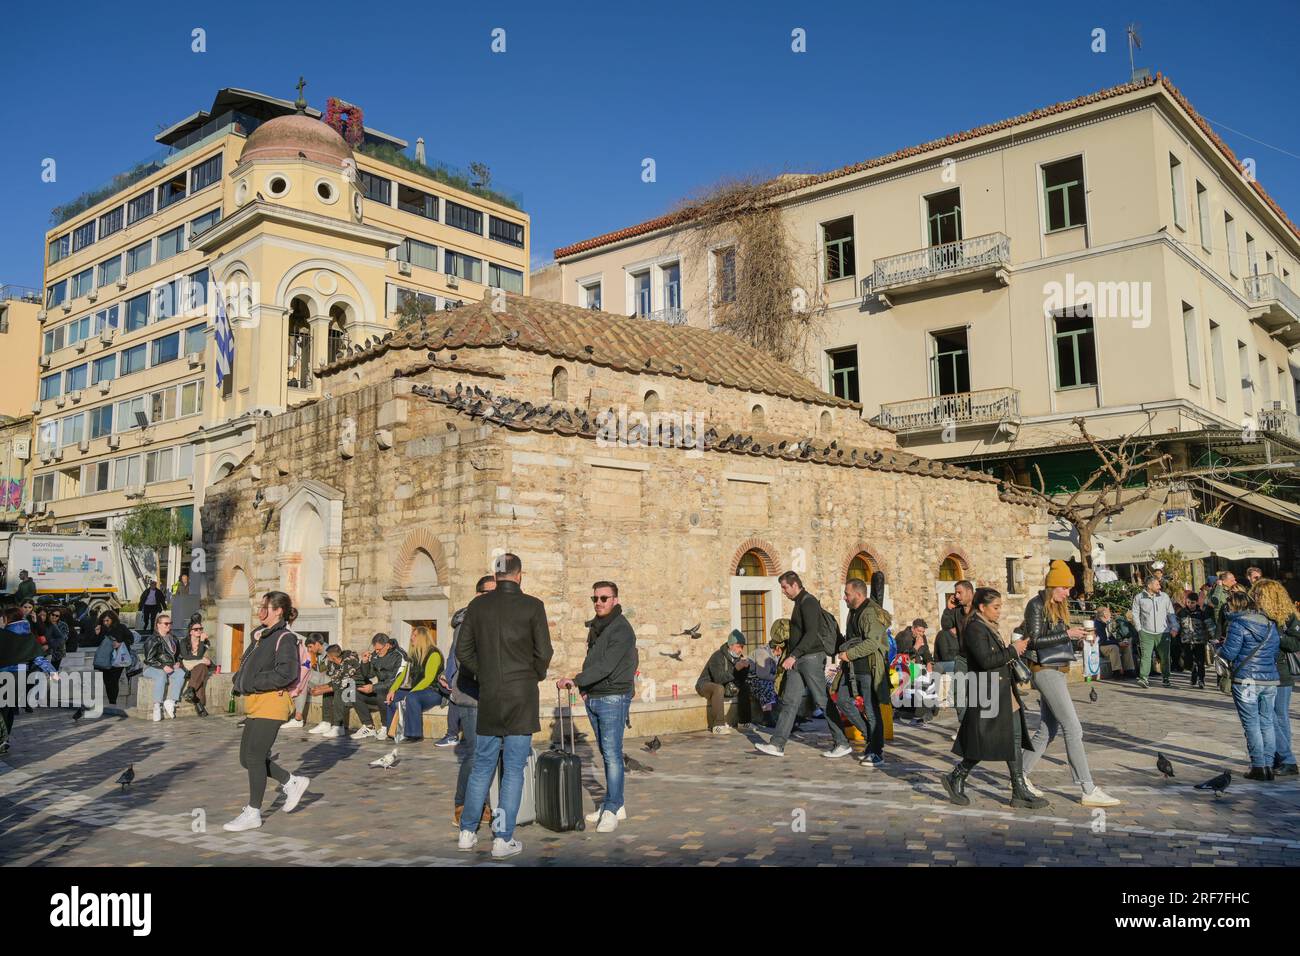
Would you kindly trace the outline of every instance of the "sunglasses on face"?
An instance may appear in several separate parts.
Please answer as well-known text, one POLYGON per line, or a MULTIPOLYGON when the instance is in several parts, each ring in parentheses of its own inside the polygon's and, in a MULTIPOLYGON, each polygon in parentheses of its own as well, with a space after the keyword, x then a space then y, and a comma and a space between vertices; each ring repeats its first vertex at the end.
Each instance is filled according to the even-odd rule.
POLYGON ((591 597, 592 604, 612 601, 614 596, 595 595, 591 597))

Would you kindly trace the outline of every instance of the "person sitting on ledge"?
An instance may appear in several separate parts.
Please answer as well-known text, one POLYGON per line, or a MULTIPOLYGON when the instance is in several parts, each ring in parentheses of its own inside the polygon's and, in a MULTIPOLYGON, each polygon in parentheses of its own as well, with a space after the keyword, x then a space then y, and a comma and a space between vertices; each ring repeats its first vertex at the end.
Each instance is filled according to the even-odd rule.
POLYGON ((725 702, 734 698, 737 702, 738 724, 747 725, 751 722, 749 693, 746 684, 747 671, 750 665, 745 656, 745 636, 740 630, 732 630, 728 638, 709 658, 697 681, 696 692, 708 702, 708 718, 709 728, 712 733, 723 735, 730 733, 725 714, 725 702))

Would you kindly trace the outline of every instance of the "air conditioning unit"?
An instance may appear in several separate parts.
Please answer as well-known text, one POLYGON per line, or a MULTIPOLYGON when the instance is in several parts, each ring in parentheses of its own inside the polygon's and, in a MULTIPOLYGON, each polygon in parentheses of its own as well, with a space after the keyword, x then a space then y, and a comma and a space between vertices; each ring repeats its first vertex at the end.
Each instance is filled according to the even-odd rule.
POLYGON ((191 369, 197 368, 201 366, 203 362, 203 355, 199 352, 192 352, 187 355, 188 364, 191 369))
POLYGON ((110 449, 119 449, 121 440, 120 435, 114 434, 110 434, 108 437, 107 444, 110 449))
POLYGON ((42 355, 39 359, 39 364, 41 368, 46 369, 50 367, 51 363, 51 355, 42 355))
POLYGON ((151 444, 154 440, 154 436, 151 428, 140 429, 140 440, 141 444, 151 444))
POLYGON ((50 457, 52 462, 59 462, 63 460, 63 451, 62 447, 51 449, 50 457))
POLYGON ((119 290, 123 290, 127 288, 128 282, 127 278, 123 276, 118 278, 116 283, 119 290))
POLYGON ((98 299, 98 294, 97 290, 93 289, 87 294, 87 298, 89 302, 96 302, 98 299))
POLYGON ((111 390, 112 380, 106 380, 99 383, 98 387, 100 395, 108 395, 111 390))
POLYGON ((62 309, 65 314, 72 312, 72 305, 70 301, 65 301, 62 306, 62 309))
POLYGON ((82 390, 73 390, 67 394, 74 405, 80 402, 82 398, 82 390))
POLYGON ((453 274, 446 274, 446 283, 449 288, 455 289, 459 289, 459 278, 453 274))
POLYGON ((38 400, 32 403, 31 410, 34 416, 40 414, 43 405, 42 401, 38 400))
POLYGON ((42 464, 47 465, 53 463, 52 451, 48 448, 42 451, 40 456, 42 464))
POLYGON ((37 312, 37 316, 38 322, 43 324, 47 321, 48 317, 48 312, 43 309, 37 312))
POLYGON ((85 453, 89 451, 89 439, 84 437, 78 442, 78 448, 79 452, 85 453))
POLYGON ((66 396, 60 395, 55 398, 55 406, 58 408, 63 408, 66 404, 66 396))
POLYGON ((110 326, 106 326, 99 334, 100 342, 106 345, 111 344, 116 334, 116 329, 110 326))
POLYGON ((128 498, 142 498, 144 495, 144 486, 140 484, 126 486, 125 495, 128 498))
POLYGON ((412 267, 410 263, 405 261, 398 261, 398 268, 399 274, 406 276, 412 275, 412 267))
POLYGON ((78 353, 83 353, 86 351, 88 344, 88 339, 81 339, 76 345, 74 350, 78 353))

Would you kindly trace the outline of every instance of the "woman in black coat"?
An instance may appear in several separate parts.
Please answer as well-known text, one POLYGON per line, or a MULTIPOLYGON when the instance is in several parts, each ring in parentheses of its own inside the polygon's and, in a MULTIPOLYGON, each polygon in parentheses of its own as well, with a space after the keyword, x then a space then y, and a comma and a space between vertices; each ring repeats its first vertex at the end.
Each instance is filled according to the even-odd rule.
POLYGON ((1023 781, 1021 748, 1030 748, 1030 737, 1020 696, 1008 665, 1028 647, 1028 639, 1022 638, 1009 645, 1003 643, 998 630, 1002 604, 1000 591, 990 588, 979 588, 973 600, 974 610, 962 635, 963 651, 969 675, 977 675, 978 686, 997 695, 996 712, 990 708, 991 700, 969 701, 952 751, 963 758, 953 771, 940 779, 951 802, 961 806, 969 805, 970 800, 964 791, 966 778, 980 760, 1003 760, 1007 762, 1012 782, 1011 806, 1015 808, 1038 809, 1048 806, 1048 802, 1031 794, 1023 781))

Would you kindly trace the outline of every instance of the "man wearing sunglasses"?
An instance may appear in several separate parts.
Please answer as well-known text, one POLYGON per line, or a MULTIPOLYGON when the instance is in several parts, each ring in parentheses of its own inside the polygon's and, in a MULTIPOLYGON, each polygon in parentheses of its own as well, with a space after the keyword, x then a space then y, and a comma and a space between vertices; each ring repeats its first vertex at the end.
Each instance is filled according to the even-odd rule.
POLYGON ((597 832, 612 832, 625 817, 624 796, 623 736, 638 663, 635 633, 620 606, 617 584, 611 581, 598 581, 593 586, 592 602, 596 616, 588 622, 588 648, 582 671, 573 678, 560 678, 556 685, 562 689, 576 686, 584 698, 587 713, 600 748, 606 774, 607 790, 604 802, 586 817, 588 822, 597 823, 597 832))

